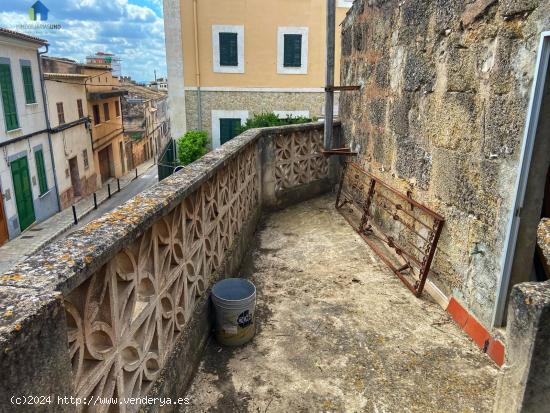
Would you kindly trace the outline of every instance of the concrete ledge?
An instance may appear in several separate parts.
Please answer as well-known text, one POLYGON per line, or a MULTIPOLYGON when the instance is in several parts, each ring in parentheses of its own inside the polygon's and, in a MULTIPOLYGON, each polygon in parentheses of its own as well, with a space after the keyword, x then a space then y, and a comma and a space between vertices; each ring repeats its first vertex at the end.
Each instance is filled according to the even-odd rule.
POLYGON ((34 404, 22 403, 23 397, 36 396, 51 397, 50 403, 43 399, 44 404, 39 406, 40 411, 55 412, 74 411, 74 406, 57 404, 57 396, 73 396, 71 367, 68 347, 66 321, 61 294, 37 294, 34 290, 3 286, 0 290, 1 310, 0 330, 0 411, 35 412, 38 407, 35 399, 34 404))
POLYGON ((538 227, 537 234, 537 249, 540 256, 543 267, 546 274, 549 279, 550 277, 550 219, 544 217, 541 221, 538 227))
POLYGON ((506 364, 498 381, 496 399, 494 409, 494 413, 514 413, 519 412, 540 413, 547 412, 550 405, 550 281, 538 283, 532 282, 515 285, 512 291, 508 315, 506 364))

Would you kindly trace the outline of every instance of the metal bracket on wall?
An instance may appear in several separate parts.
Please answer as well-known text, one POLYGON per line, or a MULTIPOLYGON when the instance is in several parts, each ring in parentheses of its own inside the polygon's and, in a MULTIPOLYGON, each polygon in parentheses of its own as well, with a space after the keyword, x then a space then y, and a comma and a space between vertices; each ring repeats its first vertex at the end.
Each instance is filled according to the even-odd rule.
POLYGON ((349 149, 344 147, 345 148, 324 149, 321 150, 320 153, 328 157, 329 156, 337 155, 344 156, 356 156, 358 152, 353 152, 349 149))
POLYGON ((347 161, 344 166, 336 201, 336 207, 350 224, 373 250, 417 297, 421 296, 436 251, 437 245, 445 220, 442 216, 412 198, 411 194, 405 195, 382 181, 353 162, 347 161))
POLYGON ((346 85, 342 86, 326 86, 325 89, 326 92, 337 91, 351 91, 360 90, 361 88, 361 86, 346 85))

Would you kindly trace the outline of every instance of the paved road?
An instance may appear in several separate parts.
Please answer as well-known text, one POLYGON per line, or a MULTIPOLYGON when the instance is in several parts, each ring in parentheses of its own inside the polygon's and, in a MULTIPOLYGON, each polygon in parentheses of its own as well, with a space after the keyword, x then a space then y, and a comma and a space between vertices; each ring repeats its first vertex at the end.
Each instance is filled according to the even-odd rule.
POLYGON ((113 195, 111 199, 106 201, 99 206, 97 210, 91 212, 79 221, 78 225, 72 227, 69 230, 55 238, 56 240, 64 238, 69 234, 81 228, 90 222, 109 212, 133 197, 134 196, 158 182, 158 172, 157 165, 153 165, 148 171, 139 177, 120 192, 113 195))
MULTIPOLYGON (((0 274, 4 273, 17 263, 23 260, 54 240, 58 240, 116 207, 142 191, 158 182, 157 166, 151 160, 138 167, 138 178, 134 179, 135 169, 120 179, 122 191, 113 195, 111 199, 107 199, 107 190, 106 185, 97 191, 97 199, 100 204, 98 210, 93 210, 93 199, 92 195, 78 201, 75 205, 80 220, 78 226, 74 227, 72 208, 67 208, 44 221, 33 225, 18 237, 0 247, 0 274)), ((111 186, 116 188, 116 181, 111 186)))

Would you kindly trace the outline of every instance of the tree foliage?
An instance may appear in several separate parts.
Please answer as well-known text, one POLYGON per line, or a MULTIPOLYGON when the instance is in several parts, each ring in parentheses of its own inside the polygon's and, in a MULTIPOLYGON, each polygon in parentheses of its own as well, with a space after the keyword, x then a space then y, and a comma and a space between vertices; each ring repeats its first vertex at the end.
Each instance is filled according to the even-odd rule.
POLYGON ((193 130, 188 132, 177 140, 177 151, 179 163, 182 165, 187 165, 204 156, 207 152, 207 147, 208 135, 206 131, 193 130))
POLYGON ((271 112, 263 112, 265 113, 256 114, 251 118, 247 119, 246 123, 241 126, 240 133, 241 133, 249 129, 276 126, 305 123, 311 122, 312 120, 308 118, 300 116, 296 117, 292 116, 285 118, 279 118, 275 113, 271 112))

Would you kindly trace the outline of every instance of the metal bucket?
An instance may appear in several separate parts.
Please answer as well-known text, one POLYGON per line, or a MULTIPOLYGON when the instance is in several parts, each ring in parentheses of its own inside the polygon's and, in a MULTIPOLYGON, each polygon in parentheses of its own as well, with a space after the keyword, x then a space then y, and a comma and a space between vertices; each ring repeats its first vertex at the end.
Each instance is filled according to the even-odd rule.
POLYGON ((211 298, 214 305, 216 317, 216 327, 215 332, 216 338, 220 344, 231 346, 237 346, 247 342, 255 335, 255 317, 256 289, 253 283, 245 279, 239 278, 228 278, 218 282, 213 286, 211 298))

